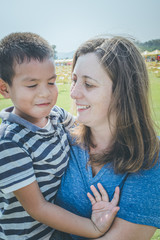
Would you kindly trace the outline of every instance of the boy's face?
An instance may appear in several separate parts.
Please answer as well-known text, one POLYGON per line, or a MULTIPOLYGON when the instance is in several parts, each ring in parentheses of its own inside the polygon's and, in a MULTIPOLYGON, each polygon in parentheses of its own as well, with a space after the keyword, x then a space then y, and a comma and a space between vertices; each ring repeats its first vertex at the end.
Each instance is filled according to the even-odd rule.
POLYGON ((58 94, 58 90, 55 82, 56 80, 55 67, 52 59, 44 59, 42 63, 37 60, 31 59, 30 63, 26 61, 21 64, 15 64, 15 75, 12 81, 12 86, 7 86, 8 93, 14 105, 14 113, 25 119, 30 122, 40 127, 44 127, 47 122, 47 118, 46 118, 49 114, 52 108, 56 103, 58 94))

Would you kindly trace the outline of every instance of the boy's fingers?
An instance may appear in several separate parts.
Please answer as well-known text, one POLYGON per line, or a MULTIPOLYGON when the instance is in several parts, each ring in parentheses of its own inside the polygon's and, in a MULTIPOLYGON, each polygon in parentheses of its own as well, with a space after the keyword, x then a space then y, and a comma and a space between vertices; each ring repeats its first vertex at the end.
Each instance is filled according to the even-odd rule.
POLYGON ((94 205, 96 202, 93 196, 89 193, 87 193, 87 195, 92 205, 94 205))
POLYGON ((91 187, 90 187, 93 194, 97 202, 101 201, 101 196, 99 192, 97 190, 92 184, 91 187))
POLYGON ((108 195, 106 191, 103 187, 102 184, 98 183, 97 185, 100 192, 102 196, 102 200, 108 202, 109 200, 109 199, 108 195))
POLYGON ((116 187, 114 195, 112 201, 111 199, 111 203, 115 206, 117 205, 119 201, 119 197, 120 191, 119 187, 116 187))

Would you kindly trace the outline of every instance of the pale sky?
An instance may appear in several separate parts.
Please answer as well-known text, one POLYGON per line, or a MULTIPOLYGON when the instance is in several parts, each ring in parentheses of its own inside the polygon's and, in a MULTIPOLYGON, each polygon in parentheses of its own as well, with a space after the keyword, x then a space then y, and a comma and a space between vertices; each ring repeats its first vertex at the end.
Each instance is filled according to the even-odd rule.
POLYGON ((160 39, 160 0, 0 0, 0 39, 13 32, 33 32, 38 34, 45 38, 51 44, 55 44, 58 52, 67 52, 74 51, 83 42, 98 35, 111 34, 126 36, 131 36, 142 42, 154 39, 160 39))

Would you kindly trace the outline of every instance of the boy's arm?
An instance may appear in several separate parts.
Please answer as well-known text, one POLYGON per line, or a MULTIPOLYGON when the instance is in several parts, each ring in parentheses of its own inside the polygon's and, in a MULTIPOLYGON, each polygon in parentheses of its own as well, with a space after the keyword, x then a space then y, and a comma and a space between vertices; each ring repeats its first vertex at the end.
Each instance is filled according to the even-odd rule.
MULTIPOLYGON (((89 219, 78 216, 61 208, 58 206, 53 204, 46 201, 43 196, 36 181, 33 182, 33 183, 14 192, 15 195, 29 215, 38 221, 44 224, 61 231, 74 234, 75 235, 83 236, 89 238, 97 238, 104 234, 103 233, 108 230, 108 226, 102 234, 101 229, 100 229, 96 227, 96 220, 94 223, 89 219)), ((111 214, 111 218, 114 219, 115 215, 115 213, 111 214)), ((108 223, 108 218, 107 221, 108 223)))
POLYGON ((65 210, 54 204, 47 202, 44 198, 39 188, 38 184, 35 180, 33 183, 14 192, 15 195, 24 208, 28 213, 31 217, 44 224, 61 231, 78 235, 84 236, 89 238, 98 237, 102 235, 94 225, 91 221, 90 219, 80 217, 69 212, 65 210))

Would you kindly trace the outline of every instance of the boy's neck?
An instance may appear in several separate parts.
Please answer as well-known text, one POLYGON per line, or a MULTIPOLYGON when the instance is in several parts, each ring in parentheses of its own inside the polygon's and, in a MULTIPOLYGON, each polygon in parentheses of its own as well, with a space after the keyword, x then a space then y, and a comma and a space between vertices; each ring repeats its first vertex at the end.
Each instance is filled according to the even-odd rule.
POLYGON ((17 114, 17 111, 15 109, 14 107, 12 113, 20 117, 33 124, 37 126, 38 127, 42 128, 45 127, 48 122, 48 116, 46 117, 35 119, 37 118, 31 118, 27 116, 29 115, 23 114, 24 115, 17 114))

